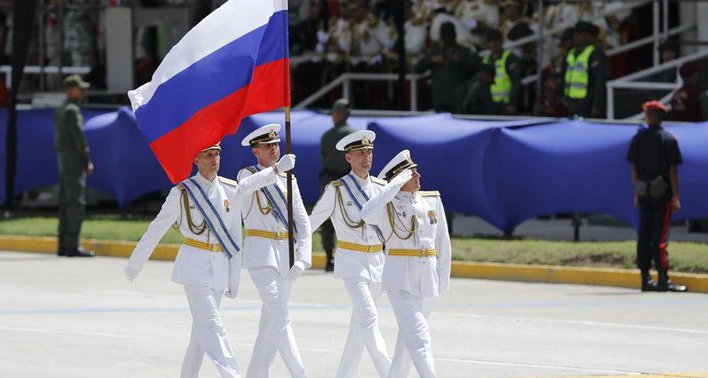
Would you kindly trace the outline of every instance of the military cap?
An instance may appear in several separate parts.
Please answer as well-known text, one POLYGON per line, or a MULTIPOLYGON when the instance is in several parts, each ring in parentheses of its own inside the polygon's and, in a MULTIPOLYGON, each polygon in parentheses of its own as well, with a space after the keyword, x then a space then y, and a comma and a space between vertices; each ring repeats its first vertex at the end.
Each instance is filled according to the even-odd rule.
POLYGON ((78 88, 86 89, 90 87, 90 83, 86 82, 82 79, 80 75, 69 75, 71 76, 67 76, 64 80, 64 87, 67 89, 75 87, 80 87, 78 88))
POLYGON ((332 110, 335 111, 344 111, 349 112, 351 109, 351 105, 349 101, 345 98, 339 98, 333 105, 332 110))
POLYGON ((280 141, 279 133, 281 126, 278 124, 268 124, 257 129, 252 132, 245 137, 242 141, 242 146, 255 146, 259 144, 266 144, 279 143, 280 141))
POLYGON ((340 151, 345 151, 347 152, 352 151, 369 149, 373 149, 374 145, 373 142, 376 138, 376 134, 372 131, 368 130, 360 130, 362 131, 357 131, 346 136, 339 140, 336 145, 336 149, 340 151))
POLYGON ((644 103, 642 107, 645 112, 653 110, 657 110, 666 113, 667 109, 666 109, 665 105, 658 101, 654 100, 650 101, 648 101, 644 103))
POLYGON ((387 164, 378 175, 378 179, 384 179, 389 181, 395 177, 400 173, 409 168, 413 168, 419 166, 412 161, 409 150, 403 150, 387 163, 387 164))
POLYGON ((212 146, 210 146, 206 148, 199 152, 201 153, 212 150, 217 150, 221 151, 220 142, 212 146))
POLYGON ((599 33, 599 28, 594 24, 586 21, 582 21, 582 20, 577 22, 574 28, 574 32, 577 33, 588 33, 594 35, 598 35, 599 33))

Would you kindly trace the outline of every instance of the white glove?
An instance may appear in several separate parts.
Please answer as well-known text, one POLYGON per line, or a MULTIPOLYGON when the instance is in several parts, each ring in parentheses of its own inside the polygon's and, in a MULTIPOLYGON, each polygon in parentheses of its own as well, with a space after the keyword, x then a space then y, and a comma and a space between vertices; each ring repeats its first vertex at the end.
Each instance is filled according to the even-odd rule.
POLYGON ((138 275, 139 271, 134 269, 129 266, 126 266, 124 270, 125 277, 130 281, 133 281, 138 275))
POLYGON ((299 278, 303 273, 305 269, 305 267, 304 263, 300 261, 296 261, 290 269, 287 274, 287 278, 292 282, 293 282, 299 278))
POLYGON ((295 155, 293 154, 287 154, 282 157, 281 158, 275 165, 279 173, 280 172, 286 172, 294 168, 295 164, 295 155))
POLYGON ((411 169, 407 169, 400 173, 394 178, 389 182, 389 185, 394 186, 401 187, 411 180, 413 175, 411 169))
POLYGON ((235 299, 237 297, 238 289, 236 288, 230 288, 225 292, 225 296, 231 299, 235 299))

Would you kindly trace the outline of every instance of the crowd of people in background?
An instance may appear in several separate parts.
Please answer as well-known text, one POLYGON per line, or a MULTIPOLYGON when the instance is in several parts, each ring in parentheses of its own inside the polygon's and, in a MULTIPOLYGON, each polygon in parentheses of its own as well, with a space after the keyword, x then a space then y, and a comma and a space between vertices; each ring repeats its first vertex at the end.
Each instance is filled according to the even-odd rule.
MULTIPOLYGON (((343 73, 398 73, 400 68, 410 73, 431 74, 418 82, 418 108, 466 114, 604 117, 606 113, 606 81, 653 65, 650 57, 625 52, 608 54, 611 50, 648 35, 651 31, 643 30, 638 8, 628 9, 625 1, 545 1, 541 12, 537 1, 515 0, 405 0, 403 11, 398 0, 289 0, 289 28, 293 103, 303 100, 343 73), (528 38, 538 33, 540 29, 556 31, 541 44, 528 38), (398 33, 396 19, 403 16, 403 55, 397 45, 398 33)), ((134 6, 145 7, 176 6, 191 7, 195 23, 226 0, 68 0, 62 3, 57 0, 40 0, 43 38, 33 38, 28 65, 91 67, 91 73, 86 76, 98 90, 105 88, 106 48, 103 26, 104 9, 109 6, 134 6)), ((699 66, 688 65, 680 75, 685 86, 671 100, 672 118, 679 120, 707 120, 708 110, 705 89, 688 77, 699 73, 699 66)), ((357 81, 351 99, 354 107, 372 109, 408 108, 409 93, 401 93, 394 82, 357 81)), ((136 86, 148 81, 161 60, 149 39, 159 39, 159 32, 135 30, 135 58, 136 86)), ((12 0, 0 0, 0 64, 8 64, 12 51, 12 0)), ((680 43, 671 38, 661 45, 662 63, 680 57, 680 43)), ((60 77, 48 77, 40 89, 32 79, 24 82, 34 90, 49 90, 61 87, 60 77)), ((324 108, 342 93, 334 91, 313 105, 324 108)), ((666 70, 655 81, 676 82, 676 70, 666 70)))

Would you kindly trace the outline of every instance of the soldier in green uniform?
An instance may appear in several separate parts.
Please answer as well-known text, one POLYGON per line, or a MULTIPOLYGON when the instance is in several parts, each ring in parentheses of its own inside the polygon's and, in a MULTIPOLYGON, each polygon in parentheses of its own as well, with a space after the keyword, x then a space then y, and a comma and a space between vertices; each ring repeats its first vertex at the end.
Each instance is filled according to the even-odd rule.
MULTIPOLYGON (((334 126, 323 135, 320 144, 320 158, 322 166, 322 170, 320 173, 320 184, 322 193, 331 181, 336 180, 350 172, 351 167, 345 158, 345 153, 336 149, 336 143, 345 136, 356 131, 346 123, 351 111, 351 107, 349 102, 346 98, 341 98, 334 103, 332 110, 332 117, 334 126)), ((335 232, 331 223, 328 219, 321 227, 322 246, 326 253, 326 262, 325 271, 331 272, 334 271, 334 266, 333 251, 335 247, 335 232)))
POLYGON ((85 214, 86 198, 86 177, 94 171, 89 155, 89 150, 83 130, 83 118, 78 104, 83 98, 85 89, 91 85, 77 75, 72 75, 63 80, 67 98, 55 112, 54 116, 55 126, 55 148, 57 155, 59 174, 59 227, 58 256, 89 257, 94 256, 94 252, 83 249, 79 244, 79 235, 85 214))

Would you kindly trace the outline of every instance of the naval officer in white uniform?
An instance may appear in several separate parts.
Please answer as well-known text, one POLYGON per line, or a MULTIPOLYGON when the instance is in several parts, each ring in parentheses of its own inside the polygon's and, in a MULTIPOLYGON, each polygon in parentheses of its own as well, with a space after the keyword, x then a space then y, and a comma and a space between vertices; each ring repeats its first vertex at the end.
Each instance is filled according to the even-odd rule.
MULTIPOLYGON (((241 257, 239 251, 241 243, 239 202, 242 196, 247 196, 265 185, 275 183, 277 174, 275 169, 268 169, 239 183, 217 176, 220 164, 220 145, 215 145, 200 152, 194 161, 198 169, 198 174, 172 188, 160 211, 139 242, 130 257, 125 268, 125 275, 131 281, 137 277, 161 239, 171 226, 177 228, 185 239, 177 254, 172 275, 173 281, 184 286, 193 320, 191 336, 181 370, 181 378, 197 378, 205 354, 214 363, 222 377, 240 377, 239 369, 226 332, 222 324, 219 306, 225 291, 231 299, 237 295, 241 265, 241 257)), ((295 160, 294 155, 286 155, 277 165, 280 170, 293 169, 295 160)))
POLYGON ((345 157, 351 168, 351 172, 329 184, 313 209, 310 218, 312 229, 316 230, 326 219, 331 219, 336 232, 338 241, 335 259, 335 277, 343 280, 353 304, 353 308, 348 336, 336 375, 337 378, 358 377, 358 367, 365 345, 380 377, 387 377, 391 362, 381 333, 378 327, 378 313, 375 302, 381 293, 381 281, 384 268, 383 235, 378 227, 366 224, 361 218, 360 212, 363 205, 371 196, 380 192, 386 182, 369 174, 373 158, 373 142, 376 136, 373 131, 365 130, 355 132, 344 137, 336 145, 336 149, 346 152, 345 157))
MULTIPOLYGON (((292 377, 307 377, 306 372, 293 333, 288 305, 293 282, 307 269, 311 266, 311 232, 309 219, 301 197, 295 176, 293 174, 293 213, 296 248, 294 265, 290 267, 289 260, 287 211, 286 200, 287 181, 285 171, 281 170, 275 183, 267 186, 242 199, 241 204, 242 216, 245 227, 245 235, 243 265, 248 270, 263 303, 258 336, 256 340, 246 377, 255 378, 266 378, 270 376, 269 370, 278 351, 292 377)), ((243 139, 242 145, 251 148, 259 164, 241 170, 238 175, 238 181, 245 180, 274 165, 280 156, 279 141, 280 124, 270 124, 257 129, 243 139)))
POLYGON ((444 209, 438 192, 420 192, 420 176, 408 150, 404 150, 393 158, 380 173, 379 177, 390 182, 363 206, 361 215, 366 223, 379 226, 385 235, 387 256, 383 277, 383 287, 387 292, 399 326, 398 338, 388 378, 407 377, 411 358, 420 378, 436 377, 428 319, 432 306, 432 299, 449 288, 451 263, 451 246, 444 209))

